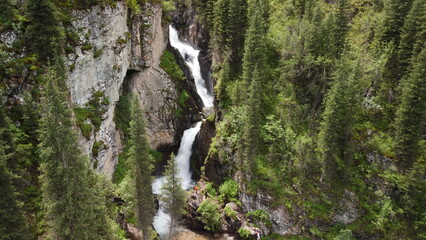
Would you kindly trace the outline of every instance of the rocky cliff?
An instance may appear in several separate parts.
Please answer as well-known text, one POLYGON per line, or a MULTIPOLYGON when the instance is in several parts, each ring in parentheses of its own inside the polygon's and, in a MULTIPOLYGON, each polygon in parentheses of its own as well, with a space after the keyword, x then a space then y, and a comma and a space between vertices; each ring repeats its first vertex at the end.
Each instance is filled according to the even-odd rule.
MULTIPOLYGON (((117 2, 116 7, 107 6, 103 8, 96 6, 84 11, 76 11, 72 14, 76 19, 68 29, 78 33, 80 44, 67 55, 67 64, 70 70, 68 83, 72 100, 76 106, 83 106, 89 102, 95 92, 101 92, 108 101, 102 119, 99 131, 93 130, 89 138, 81 137, 81 144, 87 154, 91 154, 94 143, 102 141, 104 145, 99 151, 98 157, 92 156, 92 161, 97 161, 97 167, 109 175, 113 173, 120 152, 122 147, 119 132, 114 121, 115 108, 121 94, 132 92, 139 98, 141 107, 145 109, 147 124, 147 132, 151 148, 157 150, 163 151, 168 148, 176 148, 177 142, 185 127, 176 112, 179 95, 179 88, 166 72, 159 65, 162 54, 167 45, 167 27, 163 20, 161 7, 157 4, 145 3, 141 14, 130 16, 128 7, 122 2, 117 2)), ((196 104, 194 100, 189 102, 196 104)), ((197 106, 193 106, 194 111, 197 106)))

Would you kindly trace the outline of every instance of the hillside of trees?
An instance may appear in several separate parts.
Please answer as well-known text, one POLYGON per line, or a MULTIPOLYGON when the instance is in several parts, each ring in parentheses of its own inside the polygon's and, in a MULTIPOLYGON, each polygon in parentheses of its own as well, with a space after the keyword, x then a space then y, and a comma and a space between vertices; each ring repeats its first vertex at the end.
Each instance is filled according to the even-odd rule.
MULTIPOLYGON (((215 123, 216 129, 206 161, 218 160, 226 171, 220 184, 207 182, 206 198, 197 211, 207 234, 221 233, 219 214, 226 215, 225 203, 233 202, 242 205, 238 198, 242 194, 255 195, 261 191, 271 198, 270 207, 282 206, 297 219, 299 234, 282 235, 272 232, 262 238, 270 240, 297 239, 426 239, 426 0, 136 0, 127 0, 130 17, 144 12, 143 3, 148 2, 162 6, 165 26, 170 22, 174 14, 190 8, 196 9, 196 19, 208 34, 209 54, 215 98, 215 113, 206 120, 215 123), (340 202, 349 199, 356 202, 357 218, 346 223, 336 221, 333 216, 342 209, 340 202)), ((72 20, 71 11, 88 9, 95 5, 114 6, 115 0, 0 0, 0 33, 14 32, 17 39, 12 45, 0 41, 0 240, 47 239, 131 239, 122 222, 133 224, 142 234, 142 239, 159 238, 151 225, 156 207, 151 187, 158 153, 149 147, 144 113, 134 95, 121 96, 115 120, 123 132, 125 166, 119 165, 111 179, 98 171, 84 154, 78 140, 84 133, 78 111, 70 100, 66 74, 70 69, 63 60, 74 34, 65 30, 72 20), (25 88, 10 88, 11 82, 25 83, 25 88)), ((159 200, 165 202, 172 219, 171 227, 175 227, 185 213, 187 194, 180 189, 173 154, 164 170, 168 184, 159 200)), ((269 213, 258 212, 245 215, 255 225, 270 226, 269 213)), ((256 235, 240 230, 229 233, 237 239, 255 239, 256 235)), ((99 96, 92 99, 90 104, 96 106, 104 104, 106 100, 99 96)), ((99 142, 92 150, 97 152, 103 143, 99 142)), ((202 167, 204 176, 210 169, 202 167)), ((92 118, 98 117, 95 109, 92 118)))

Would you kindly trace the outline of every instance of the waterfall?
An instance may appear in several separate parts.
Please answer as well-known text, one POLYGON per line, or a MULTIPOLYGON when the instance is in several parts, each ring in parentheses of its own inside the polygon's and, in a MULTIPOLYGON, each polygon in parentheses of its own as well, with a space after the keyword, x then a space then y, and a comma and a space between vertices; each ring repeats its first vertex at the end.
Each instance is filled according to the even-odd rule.
MULTIPOLYGON (((192 146, 194 142, 196 136, 200 130, 202 122, 198 122, 195 127, 185 130, 183 135, 179 149, 175 159, 179 172, 179 176, 182 181, 182 188, 187 190, 191 188, 194 184, 192 178, 192 174, 190 168, 190 159, 192 152, 192 146)), ((164 236, 168 233, 170 220, 170 216, 163 212, 161 208, 161 202, 160 204, 160 208, 154 217, 153 225, 155 229, 160 236, 164 236)), ((161 193, 161 188, 164 182, 164 177, 160 177, 155 179, 152 186, 153 188, 153 193, 157 195, 161 193)))
POLYGON ((185 60, 185 61, 189 67, 192 74, 194 78, 196 89, 198 94, 201 98, 205 107, 213 107, 213 96, 208 91, 206 86, 205 81, 202 77, 199 61, 198 60, 199 50, 195 50, 192 46, 179 40, 178 33, 176 29, 171 25, 169 25, 169 32, 170 38, 169 38, 171 46, 178 50, 180 54, 185 60))
MULTIPOLYGON (((171 46, 177 49, 188 65, 194 78, 197 92, 201 98, 205 107, 213 107, 213 96, 208 92, 205 81, 202 77, 199 61, 198 60, 199 50, 196 50, 188 44, 179 40, 177 30, 170 25, 169 27, 170 37, 170 42, 171 46)), ((196 184, 192 181, 192 173, 190 169, 190 159, 192 152, 192 147, 196 136, 200 130, 202 121, 200 121, 195 126, 184 131, 178 152, 175 158, 176 164, 179 171, 179 176, 182 181, 182 188, 187 190, 196 184)), ((160 208, 154 217, 153 225, 158 234, 162 237, 166 236, 168 234, 170 221, 170 216, 163 211, 161 206, 162 204, 160 201, 160 208)), ((154 180, 152 187, 153 193, 157 195, 161 193, 161 189, 165 179, 164 177, 159 177, 154 180)))

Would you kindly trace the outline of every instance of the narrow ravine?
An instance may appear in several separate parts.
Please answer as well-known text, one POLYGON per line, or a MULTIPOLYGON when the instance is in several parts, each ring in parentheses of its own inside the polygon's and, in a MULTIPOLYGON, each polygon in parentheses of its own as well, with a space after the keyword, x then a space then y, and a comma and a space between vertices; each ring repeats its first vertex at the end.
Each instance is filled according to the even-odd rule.
POLYGON ((211 95, 206 87, 205 79, 203 79, 198 58, 200 50, 195 49, 187 43, 183 42, 179 39, 177 30, 171 25, 169 25, 169 33, 170 37, 169 38, 171 46, 178 50, 180 54, 187 64, 190 69, 194 79, 196 87, 197 92, 203 101, 204 107, 208 108, 213 106, 213 95, 211 95))
MULTIPOLYGON (((211 108, 213 105, 213 97, 207 89, 205 81, 202 77, 200 65, 198 60, 198 56, 200 51, 195 49, 188 44, 179 40, 177 30, 170 24, 169 29, 170 36, 169 40, 172 47, 176 48, 184 59, 190 69, 194 79, 197 92, 203 102, 204 108, 211 108)), ((190 160, 192 152, 192 147, 196 137, 201 128, 202 121, 195 124, 195 126, 184 131, 178 152, 175 159, 179 172, 179 176, 182 181, 182 188, 187 190, 196 185, 192 178, 192 173, 190 169, 190 160)), ((162 204, 160 201, 160 207, 155 216, 154 215, 153 226, 161 238, 167 235, 169 230, 170 218, 162 209, 162 204)), ((152 187, 153 189, 153 193, 157 195, 161 193, 161 189, 164 182, 164 177, 159 177, 154 180, 152 187)))

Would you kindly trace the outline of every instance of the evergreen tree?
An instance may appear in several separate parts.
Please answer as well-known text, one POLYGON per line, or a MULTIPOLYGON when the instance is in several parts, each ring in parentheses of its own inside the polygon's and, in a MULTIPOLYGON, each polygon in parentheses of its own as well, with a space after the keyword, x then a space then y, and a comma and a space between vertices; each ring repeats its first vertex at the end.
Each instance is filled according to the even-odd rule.
POLYGON ((347 5, 347 0, 338 0, 336 4, 337 6, 337 11, 334 15, 335 24, 334 25, 334 32, 333 37, 334 43, 334 47, 336 50, 335 56, 337 59, 340 55, 340 54, 344 49, 346 36, 348 29, 348 17, 346 13, 347 5))
POLYGON ((385 98, 387 98, 389 104, 385 110, 387 115, 392 118, 394 113, 394 109, 395 91, 401 79, 400 68, 400 62, 398 56, 398 48, 400 44, 401 34, 407 14, 410 11, 413 0, 407 0, 403 1, 397 0, 390 0, 385 9, 385 15, 383 23, 382 30, 379 34, 379 40, 381 45, 388 45, 392 47, 392 51, 390 53, 383 70, 383 77, 384 81, 382 84, 383 92, 387 92, 385 98))
POLYGON ((10 0, 4 0, 0 1, 0 32, 5 29, 10 28, 12 22, 14 21, 15 17, 15 13, 16 11, 12 4, 10 0))
POLYGON ((249 17, 249 24, 246 35, 245 42, 243 62, 243 70, 242 74, 243 86, 244 89, 240 89, 243 93, 248 91, 244 90, 250 87, 251 80, 253 76, 254 69, 258 69, 261 77, 264 77, 264 73, 266 72, 266 53, 267 49, 266 42, 267 27, 268 25, 267 20, 269 8, 268 1, 260 0, 250 0, 248 13, 249 17))
POLYGON ((151 229, 155 206, 154 205, 154 198, 152 192, 152 179, 151 175, 152 169, 152 158, 149 153, 149 147, 147 137, 146 138, 144 112, 140 107, 137 98, 133 97, 131 108, 131 118, 132 120, 130 124, 131 148, 131 158, 134 165, 131 169, 134 169, 135 193, 135 210, 137 222, 143 233, 143 239, 150 239, 152 234, 151 229))
MULTIPOLYGON (((8 161, 13 153, 7 154, 5 150, 9 148, 7 141, 8 140, 2 137, 9 134, 6 133, 11 131, 1 123, 0 130, 0 135, 2 135, 0 142, 0 239, 5 240, 15 240, 26 239, 28 238, 25 218, 22 210, 19 205, 13 182, 13 175, 8 168, 8 161)), ((0 122, 4 123, 8 121, 3 111, 3 107, 0 107, 0 122)))
POLYGON ((323 173, 321 178, 324 179, 326 184, 332 184, 346 177, 346 170, 350 165, 350 161, 351 157, 347 155, 347 147, 353 122, 354 109, 359 102, 358 92, 355 81, 357 76, 357 70, 351 68, 349 58, 344 58, 337 68, 334 74, 334 82, 328 93, 324 104, 325 108, 322 117, 319 135, 319 148, 321 155, 323 173))
POLYGON ((75 131, 75 127, 71 117, 71 112, 68 107, 66 91, 62 90, 65 86, 63 77, 58 75, 56 68, 48 67, 43 77, 45 84, 41 99, 42 115, 40 122, 40 157, 42 162, 40 168, 42 172, 41 178, 44 204, 46 208, 48 224, 51 228, 49 234, 52 239, 111 239, 110 228, 105 207, 106 199, 99 188, 98 179, 94 171, 90 168, 88 159, 82 156, 75 131))
POLYGON ((411 9, 406 18, 401 34, 401 39, 400 44, 398 50, 398 59, 399 63, 398 68, 398 77, 401 78, 405 76, 410 67, 412 58, 417 56, 421 50, 423 44, 426 40, 426 2, 422 0, 414 0, 411 9))
POLYGON ((230 62, 231 70, 230 74, 233 76, 239 75, 241 71, 241 63, 244 44, 244 35, 247 23, 247 0, 218 0, 215 4, 215 13, 213 29, 213 45, 215 50, 214 52, 219 54, 219 64, 227 57, 229 57, 228 61, 230 62))
POLYGON ((215 87, 216 97, 219 102, 220 106, 224 107, 228 98, 226 87, 229 83, 231 79, 231 73, 230 66, 228 58, 226 58, 224 62, 222 64, 222 68, 220 72, 220 77, 219 75, 218 81, 215 87))
POLYGON ((405 170, 411 168, 419 156, 419 141, 423 139, 424 141, 424 133, 425 125, 424 121, 426 116, 426 48, 425 44, 423 49, 417 58, 413 70, 403 84, 401 103, 397 110, 395 122, 396 133, 395 138, 396 143, 395 150, 399 165, 405 170))
POLYGON ((62 50, 63 34, 58 20, 56 16, 55 8, 53 4, 50 0, 29 0, 28 3, 27 9, 29 25, 26 30, 26 36, 29 46, 30 51, 38 55, 38 60, 46 64, 49 60, 52 63, 59 63, 62 50))
POLYGON ((247 103, 244 116, 242 120, 243 125, 243 129, 242 142, 244 163, 248 171, 252 173, 256 173, 256 157, 259 150, 260 142, 260 137, 261 133, 260 129, 262 125, 263 114, 262 94, 261 87, 262 89, 260 72, 257 68, 253 72, 253 77, 251 81, 247 103))
POLYGON ((170 158, 167 165, 164 173, 165 181, 162 187, 161 192, 160 201, 163 202, 163 206, 164 212, 168 213, 171 219, 168 238, 171 239, 174 230, 177 225, 178 221, 183 213, 186 205, 186 195, 185 190, 182 189, 181 179, 178 177, 179 171, 177 167, 174 154, 171 154, 170 158))

